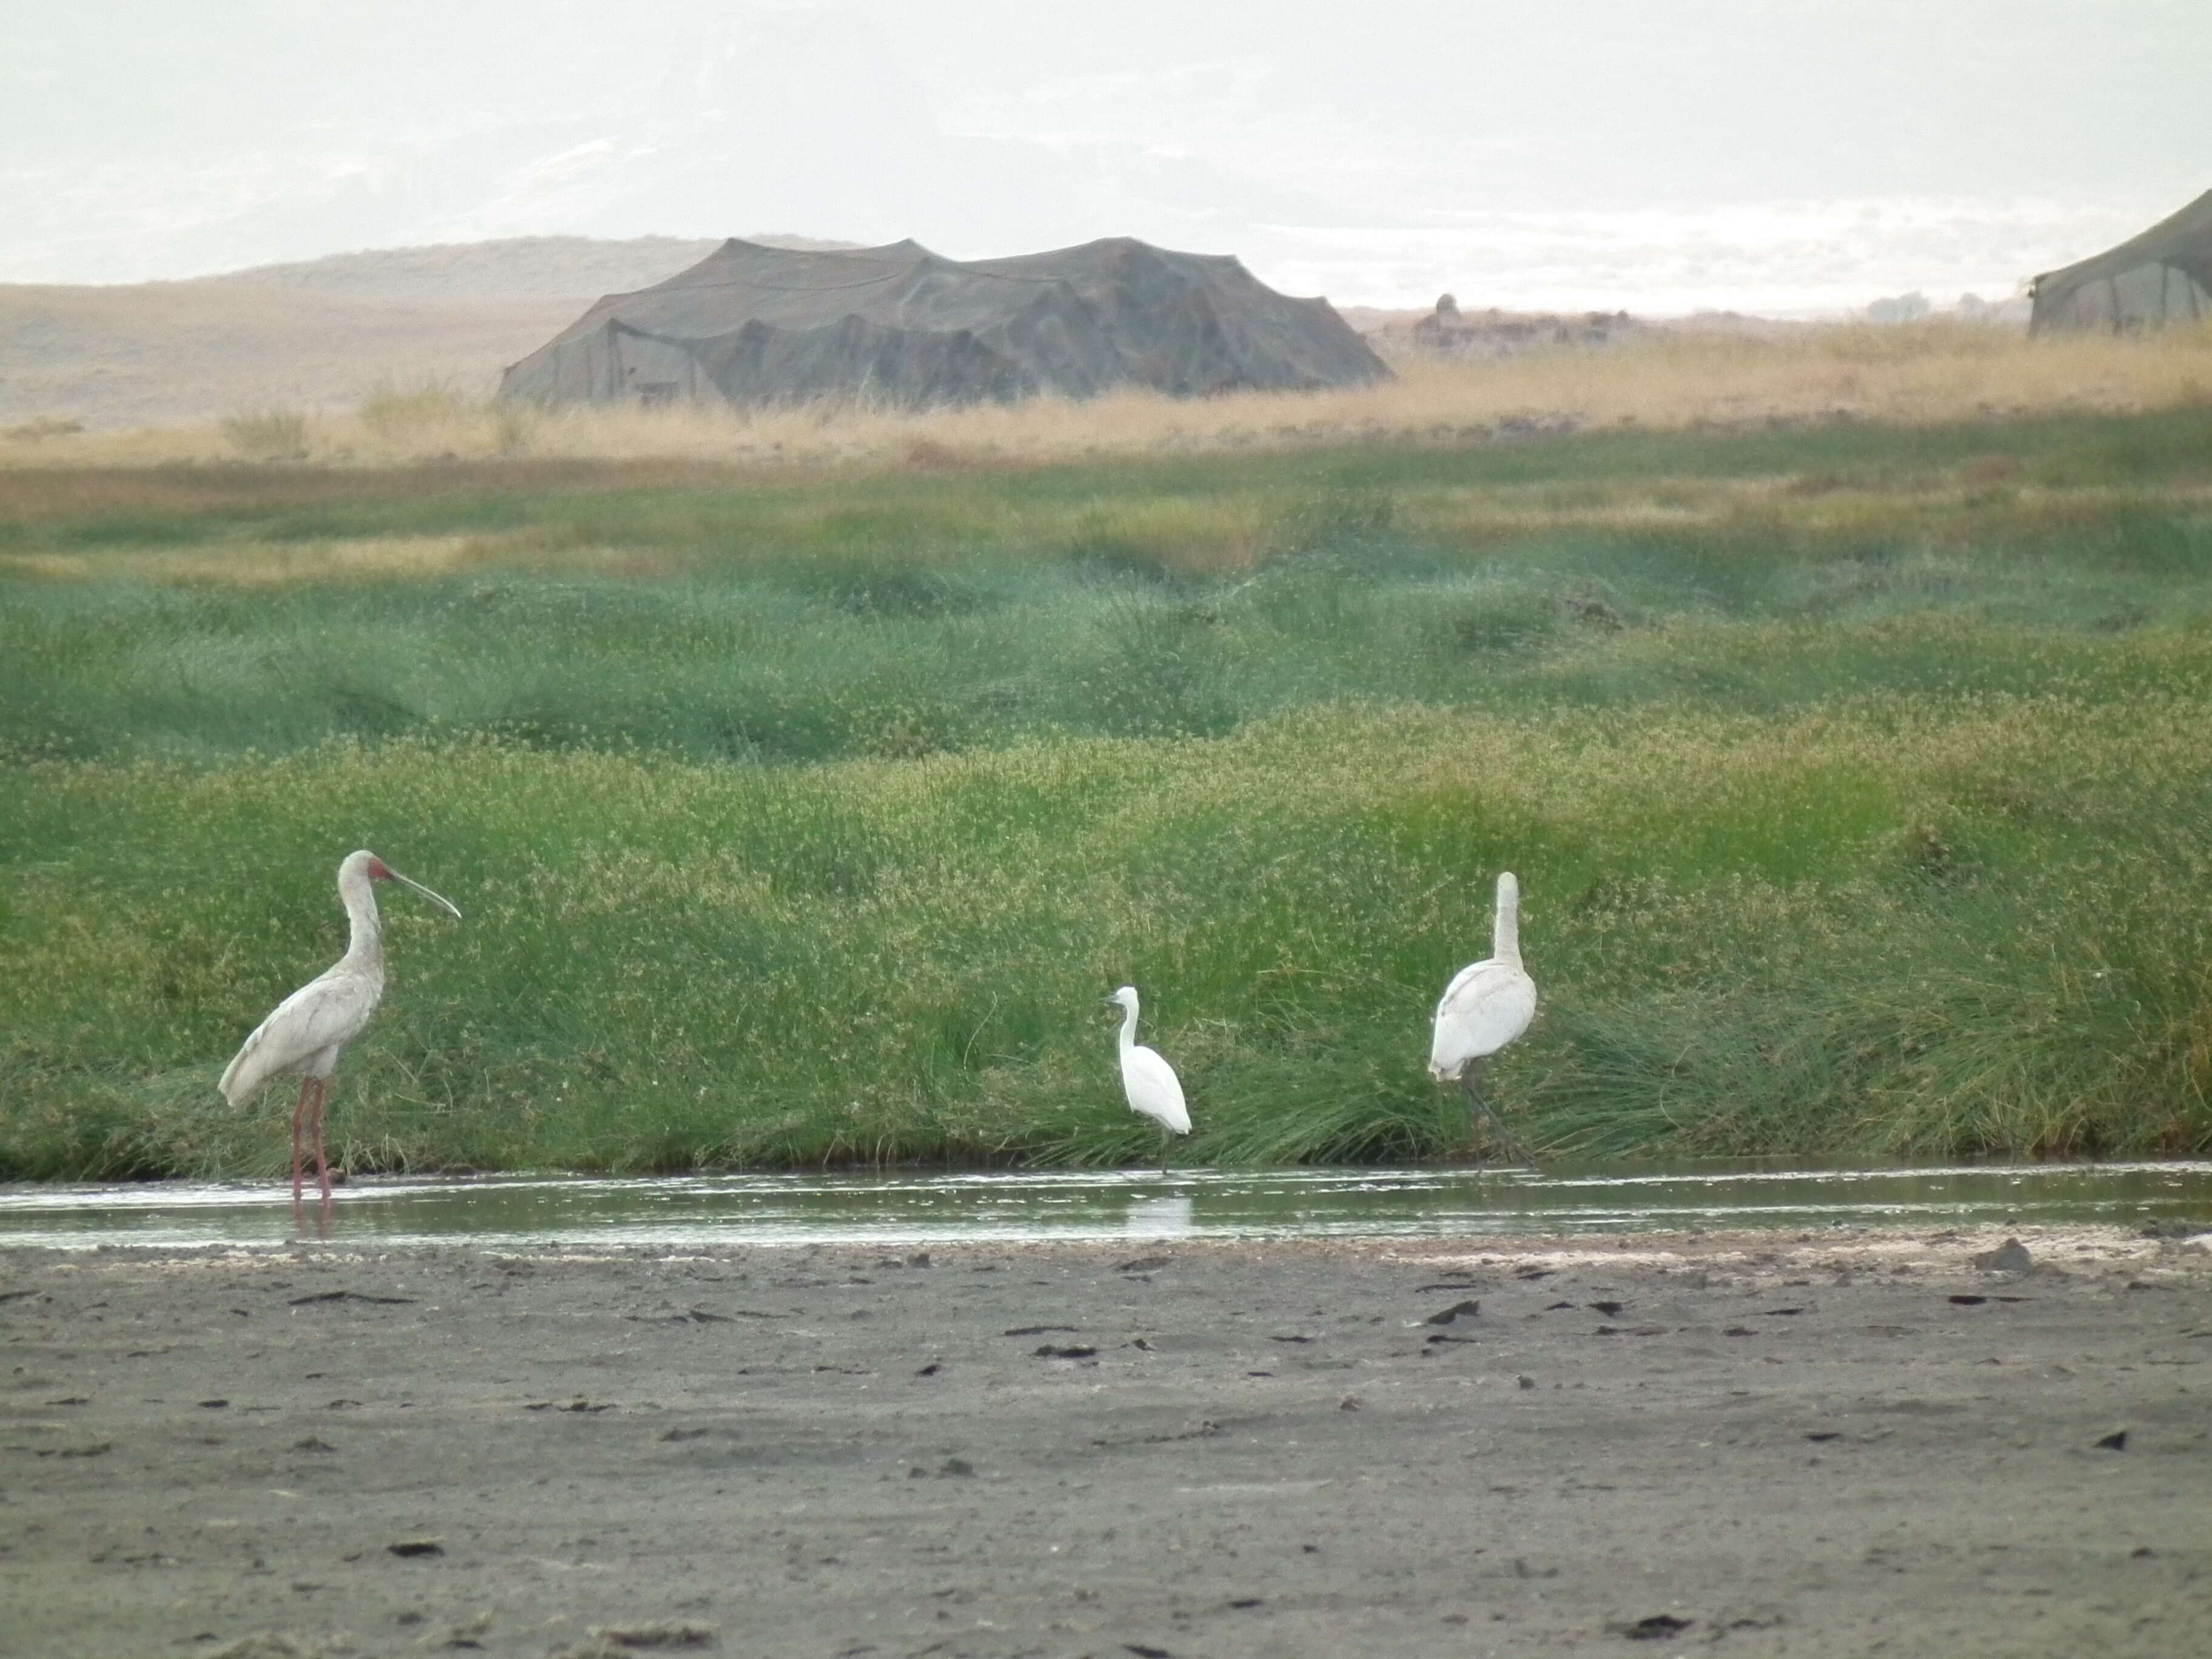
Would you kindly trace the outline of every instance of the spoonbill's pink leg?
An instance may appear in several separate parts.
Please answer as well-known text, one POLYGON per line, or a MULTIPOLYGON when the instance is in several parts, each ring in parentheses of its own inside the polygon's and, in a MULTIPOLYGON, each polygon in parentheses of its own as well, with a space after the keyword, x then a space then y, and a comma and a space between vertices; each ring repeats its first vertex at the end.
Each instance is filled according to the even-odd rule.
POLYGON ((300 1223, 301 1212, 302 1180, 302 1131, 311 1090, 313 1086, 313 1079, 302 1077, 292 1121, 292 1190, 295 1226, 300 1223))
POLYGON ((317 1079, 315 1082, 315 1096, 312 1116, 314 1155, 319 1182, 324 1223, 326 1228, 332 1200, 332 1193, 325 1147, 323 1117, 328 1085, 327 1079, 317 1079))

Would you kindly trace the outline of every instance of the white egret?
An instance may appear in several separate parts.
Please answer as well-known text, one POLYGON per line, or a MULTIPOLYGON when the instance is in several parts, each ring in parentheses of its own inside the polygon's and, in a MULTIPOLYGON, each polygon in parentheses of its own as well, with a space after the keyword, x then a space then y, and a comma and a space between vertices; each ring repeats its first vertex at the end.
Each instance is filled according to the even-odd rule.
POLYGON ((1161 1125, 1162 1173, 1166 1172, 1171 1136, 1189 1133, 1191 1125, 1182 1087, 1172 1066, 1155 1050, 1133 1042, 1139 1012, 1139 994, 1133 987, 1123 986, 1105 1000, 1122 1006, 1125 1014, 1119 1033, 1120 1066, 1127 1102, 1132 1109, 1161 1125))
POLYGON ((304 1127, 312 1139, 325 1219, 332 1196, 323 1139, 322 1109, 330 1079, 343 1047, 363 1030, 382 997, 385 978, 380 917, 372 887, 376 881, 397 881, 421 894, 459 920, 461 913, 449 901, 389 867, 369 850, 349 854, 338 866, 337 886, 349 921, 349 943, 344 956, 329 969, 289 996, 253 1030, 221 1077, 218 1088, 233 1107, 241 1106, 273 1077, 296 1074, 301 1080, 292 1120, 292 1180, 295 1225, 299 1221, 301 1197, 301 1139, 304 1127))
POLYGON ((1519 1152, 1495 1110, 1480 1091, 1479 1073, 1486 1059, 1520 1036, 1529 1027, 1538 1002, 1535 985, 1522 967, 1517 933, 1518 888, 1516 875, 1505 871, 1496 878, 1492 956, 1462 969, 1450 981, 1436 1009, 1429 1073, 1437 1082, 1461 1081, 1468 1097, 1470 1131, 1478 1109, 1486 1115, 1508 1152, 1519 1152))

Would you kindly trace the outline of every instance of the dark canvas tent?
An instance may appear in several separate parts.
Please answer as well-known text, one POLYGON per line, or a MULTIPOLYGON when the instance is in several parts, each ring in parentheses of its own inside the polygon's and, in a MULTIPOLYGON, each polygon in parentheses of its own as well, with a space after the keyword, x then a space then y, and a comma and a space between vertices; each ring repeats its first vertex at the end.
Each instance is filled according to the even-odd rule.
POLYGON ((1242 389, 1304 389, 1357 384, 1387 377, 1389 371, 1325 300, 1285 297, 1259 282, 1234 257, 1180 254, 1126 238, 1011 258, 963 262, 945 258, 909 240, 865 250, 799 251, 730 240, 699 264, 652 288, 604 298, 561 335, 506 371, 500 395, 550 404, 704 400, 749 404, 860 393, 904 406, 1007 400, 1041 390, 1081 397, 1130 383, 1183 396, 1242 389))
POLYGON ((2037 276, 2033 284, 2032 333, 2086 329, 2123 333, 2212 318, 2212 191, 2208 191, 2175 214, 2114 248, 2072 265, 2037 276))

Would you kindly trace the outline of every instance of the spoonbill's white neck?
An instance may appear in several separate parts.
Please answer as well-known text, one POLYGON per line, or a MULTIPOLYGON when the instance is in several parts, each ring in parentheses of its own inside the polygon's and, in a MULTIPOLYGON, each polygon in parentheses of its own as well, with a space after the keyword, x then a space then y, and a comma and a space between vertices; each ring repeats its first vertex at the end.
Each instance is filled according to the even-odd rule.
POLYGON ((1517 966, 1521 961, 1517 930, 1518 890, 1516 878, 1511 873, 1504 873, 1498 878, 1494 908, 1492 957, 1498 961, 1517 966))
POLYGON ((380 960, 380 916, 374 895, 373 884, 364 870, 349 868, 342 872, 338 885, 340 896, 349 921, 349 940, 345 959, 355 963, 380 960))

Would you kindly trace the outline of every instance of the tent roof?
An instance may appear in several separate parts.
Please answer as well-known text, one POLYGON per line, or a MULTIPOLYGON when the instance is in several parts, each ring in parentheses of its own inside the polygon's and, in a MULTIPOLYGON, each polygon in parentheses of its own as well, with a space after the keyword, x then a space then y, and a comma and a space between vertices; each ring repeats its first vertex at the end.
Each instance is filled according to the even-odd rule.
POLYGON ((1215 287, 1226 283, 1268 293, 1235 257, 1169 252, 1132 238, 1108 239, 1048 252, 973 262, 950 260, 909 239, 871 248, 817 251, 771 247, 732 237, 700 263, 651 288, 604 297, 556 340, 586 335, 613 317, 630 327, 682 338, 720 334, 742 319, 787 328, 819 328, 854 315, 882 325, 941 328, 981 325, 1030 303, 1056 284, 1082 289, 1122 277, 1131 264, 1154 264, 1161 275, 1177 271, 1215 287))
POLYGON ((678 275, 642 290, 605 296, 554 339, 507 371, 507 393, 560 399, 623 395, 625 386, 674 384, 743 402, 863 390, 905 402, 969 401, 1048 388, 1079 397, 1127 382, 1184 394, 1246 387, 1289 388, 1355 384, 1388 377, 1389 370, 1324 300, 1285 297, 1255 278, 1234 256, 1183 254, 1121 237, 1040 253, 975 261, 951 260, 911 240, 862 249, 804 250, 768 246, 733 238, 678 275))
POLYGON ((2030 290, 2039 295, 2057 293, 2152 263, 2173 264, 2189 270, 2212 287, 2212 191, 2208 191, 2176 212, 2112 248, 2069 265, 2036 276, 2030 290))

